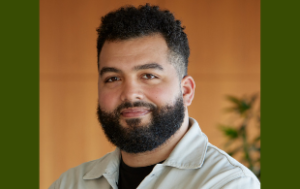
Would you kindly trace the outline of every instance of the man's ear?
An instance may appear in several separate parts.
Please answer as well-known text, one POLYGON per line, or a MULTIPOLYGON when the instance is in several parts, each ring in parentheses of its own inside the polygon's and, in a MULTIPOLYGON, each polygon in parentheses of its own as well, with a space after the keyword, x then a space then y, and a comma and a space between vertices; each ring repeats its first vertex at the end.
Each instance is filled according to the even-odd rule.
POLYGON ((190 76, 186 76, 182 79, 181 84, 181 88, 183 96, 183 101, 185 106, 189 106, 191 104, 194 97, 195 91, 195 87, 196 87, 194 79, 190 76))

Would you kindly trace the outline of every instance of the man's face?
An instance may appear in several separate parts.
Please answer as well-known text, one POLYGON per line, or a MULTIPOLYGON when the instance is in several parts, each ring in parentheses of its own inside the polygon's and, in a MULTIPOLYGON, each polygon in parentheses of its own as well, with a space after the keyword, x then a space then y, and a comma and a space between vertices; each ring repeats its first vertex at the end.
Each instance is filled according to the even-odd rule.
POLYGON ((99 119, 106 134, 110 140, 112 142, 123 150, 128 152, 135 153, 152 150, 162 144, 176 132, 180 127, 183 121, 184 115, 184 107, 182 99, 181 86, 176 70, 168 61, 168 55, 169 51, 166 43, 164 39, 161 35, 154 35, 126 40, 110 42, 105 42, 102 48, 99 59, 100 65, 99 69, 98 94, 99 103, 98 112, 99 119))

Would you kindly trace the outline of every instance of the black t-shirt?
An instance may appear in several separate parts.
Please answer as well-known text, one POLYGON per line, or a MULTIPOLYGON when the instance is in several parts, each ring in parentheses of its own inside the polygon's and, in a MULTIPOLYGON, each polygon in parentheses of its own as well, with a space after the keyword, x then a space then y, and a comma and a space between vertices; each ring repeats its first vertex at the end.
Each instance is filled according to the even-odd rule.
POLYGON ((134 168, 127 165, 123 162, 122 157, 121 160, 119 168, 119 174, 118 189, 136 189, 141 182, 152 170, 156 164, 151 166, 134 168))

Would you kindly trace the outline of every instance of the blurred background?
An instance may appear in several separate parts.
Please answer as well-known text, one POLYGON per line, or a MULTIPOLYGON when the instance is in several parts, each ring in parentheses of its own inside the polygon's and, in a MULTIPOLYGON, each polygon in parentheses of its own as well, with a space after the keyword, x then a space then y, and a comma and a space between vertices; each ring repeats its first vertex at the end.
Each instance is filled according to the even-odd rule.
MULTIPOLYGON (((140 0, 40 0, 40 189, 48 188, 63 172, 84 162, 97 159, 116 148, 108 142, 101 129, 96 117, 97 99, 97 63, 96 42, 97 36, 96 29, 100 23, 100 18, 109 12, 125 5, 143 5, 147 3, 154 5, 159 5, 161 9, 167 9, 174 13, 175 17, 180 20, 186 28, 191 51, 188 72, 196 81, 196 94, 193 102, 189 109, 190 116, 196 119, 211 143, 222 149, 227 139, 217 125, 228 122, 229 117, 223 110, 231 104, 224 97, 229 94, 238 97, 260 93, 260 0, 254 0, 150 0, 146 1, 140 0)), ((249 135, 259 135, 259 129, 249 129, 249 135)))

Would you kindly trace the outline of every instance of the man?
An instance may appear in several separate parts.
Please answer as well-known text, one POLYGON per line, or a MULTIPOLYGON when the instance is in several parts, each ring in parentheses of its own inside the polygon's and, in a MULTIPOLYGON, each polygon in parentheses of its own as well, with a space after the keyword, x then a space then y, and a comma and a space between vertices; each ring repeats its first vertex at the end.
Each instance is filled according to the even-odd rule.
POLYGON ((61 175, 59 179, 51 185, 50 189, 90 189, 99 188, 103 189, 114 188, 159 188, 163 189, 172 188, 192 189, 197 188, 260 188, 259 182, 252 172, 225 153, 209 143, 207 137, 202 133, 196 120, 189 118, 187 107, 192 103, 195 89, 195 83, 192 77, 187 75, 187 69, 189 53, 189 49, 187 37, 179 20, 175 20, 174 16, 168 11, 162 11, 156 6, 147 5, 138 7, 124 7, 103 17, 102 23, 98 29, 99 36, 97 41, 99 78, 98 83, 98 118, 108 139, 117 146, 116 150, 97 160, 85 163, 69 170, 61 175))

